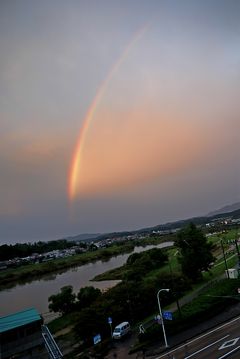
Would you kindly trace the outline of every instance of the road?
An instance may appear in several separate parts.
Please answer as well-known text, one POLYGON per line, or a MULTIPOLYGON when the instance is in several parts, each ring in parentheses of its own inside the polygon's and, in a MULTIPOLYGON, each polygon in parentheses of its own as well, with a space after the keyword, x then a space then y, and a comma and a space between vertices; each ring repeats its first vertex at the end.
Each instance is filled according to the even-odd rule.
POLYGON ((134 335, 132 335, 122 340, 115 340, 113 349, 111 350, 110 351, 107 356, 104 357, 107 359, 111 359, 115 358, 120 359, 125 359, 129 358, 133 359, 137 356, 135 354, 131 355, 128 354, 131 347, 132 346, 133 346, 136 340, 136 336, 134 335))
POLYGON ((235 359, 240 359, 240 317, 236 317, 228 322, 217 327, 191 340, 187 341, 183 344, 173 349, 168 350, 163 354, 154 357, 154 359, 222 359, 226 358, 235 359))

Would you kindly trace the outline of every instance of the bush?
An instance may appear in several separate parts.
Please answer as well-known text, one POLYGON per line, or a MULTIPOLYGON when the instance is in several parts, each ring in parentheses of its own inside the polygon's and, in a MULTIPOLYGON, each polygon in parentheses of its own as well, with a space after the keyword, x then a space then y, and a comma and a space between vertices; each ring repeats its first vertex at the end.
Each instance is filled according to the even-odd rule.
POLYGON ((151 327, 147 329, 145 333, 140 333, 138 336, 139 342, 142 343, 150 342, 159 340, 160 338, 163 339, 163 335, 162 326, 156 323, 154 323, 151 327))

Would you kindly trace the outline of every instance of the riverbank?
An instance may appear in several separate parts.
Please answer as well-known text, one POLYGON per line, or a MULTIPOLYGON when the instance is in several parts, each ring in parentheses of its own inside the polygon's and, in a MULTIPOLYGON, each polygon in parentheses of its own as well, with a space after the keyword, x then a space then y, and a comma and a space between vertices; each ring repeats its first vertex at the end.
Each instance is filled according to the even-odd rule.
MULTIPOLYGON (((96 281, 116 280, 122 280, 125 276, 129 268, 128 268, 127 264, 124 264, 123 266, 107 271, 96 276, 91 280, 96 281)), ((161 243, 155 246, 154 247, 163 249, 173 247, 174 243, 173 241, 171 241, 167 242, 161 243)), ((148 249, 149 247, 151 247, 149 244, 148 249)))
MULTIPOLYGON (((99 289, 103 292, 110 288, 114 287, 119 281, 114 280, 92 281, 95 276, 121 266, 125 264, 128 258, 131 253, 145 251, 155 246, 153 245, 149 245, 147 246, 137 246, 132 252, 118 255, 104 260, 99 260, 82 265, 69 268, 65 270, 50 273, 36 278, 31 275, 31 272, 24 282, 19 283, 15 286, 9 289, 5 289, 1 291, 1 301, 0 316, 8 315, 8 314, 23 310, 30 307, 35 307, 45 318, 45 316, 49 317, 48 299, 51 295, 59 293, 61 288, 67 285, 71 285, 75 294, 79 292, 80 288, 88 286, 92 286, 99 289)), ((156 244, 156 246, 165 246, 165 242, 161 244, 156 244)), ((120 247, 121 251, 124 249, 120 247)))
POLYGON ((50 261, 41 263, 31 264, 20 266, 22 267, 11 268, 0 271, 0 291, 12 288, 18 284, 24 284, 34 280, 38 280, 47 274, 60 273, 65 271, 70 268, 78 267, 89 263, 93 263, 99 260, 106 261, 113 257, 123 254, 133 252, 135 247, 142 247, 150 245, 157 245, 174 239, 170 236, 163 236, 161 237, 149 237, 142 239, 114 244, 106 248, 101 248, 96 250, 83 253, 62 259, 54 259, 50 261))
POLYGON ((11 268, 0 272, 0 291, 6 289, 12 288, 18 284, 22 284, 35 280, 39 279, 47 274, 54 273, 58 273, 66 270, 70 268, 77 267, 84 265, 88 263, 93 263, 99 260, 107 260, 115 256, 126 253, 131 253, 134 249, 135 246, 140 245, 154 244, 160 243, 160 240, 151 241, 145 241, 142 243, 134 241, 133 243, 125 243, 121 245, 114 245, 108 248, 104 248, 89 252, 75 255, 64 259, 55 259, 48 262, 34 264, 30 264, 15 268, 11 268))

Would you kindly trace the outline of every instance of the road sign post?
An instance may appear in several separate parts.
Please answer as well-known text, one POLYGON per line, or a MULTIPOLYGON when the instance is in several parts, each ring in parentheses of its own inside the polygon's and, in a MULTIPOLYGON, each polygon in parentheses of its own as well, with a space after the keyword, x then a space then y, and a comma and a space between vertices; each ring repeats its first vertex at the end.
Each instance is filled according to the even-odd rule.
POLYGON ((167 320, 173 320, 173 317, 172 312, 166 311, 164 311, 163 314, 163 318, 167 320))
POLYGON ((110 317, 108 317, 108 324, 110 325, 111 339, 112 337, 112 318, 110 317))
POLYGON ((93 337, 93 339, 94 345, 95 345, 101 342, 101 336, 102 335, 98 334, 97 335, 93 337))

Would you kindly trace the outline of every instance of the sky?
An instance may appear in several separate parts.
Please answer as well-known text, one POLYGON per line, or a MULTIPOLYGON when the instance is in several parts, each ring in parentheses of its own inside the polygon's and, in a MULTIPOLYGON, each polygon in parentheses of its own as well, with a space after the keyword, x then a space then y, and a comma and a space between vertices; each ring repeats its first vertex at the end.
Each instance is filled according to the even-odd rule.
POLYGON ((240 2, 236 0, 175 1, 171 0, 40 0, 1 0, 0 7, 0 244, 58 239, 83 233, 104 233, 113 231, 132 230, 206 214, 211 211, 240 200, 240 166, 239 162, 240 138, 240 2))

